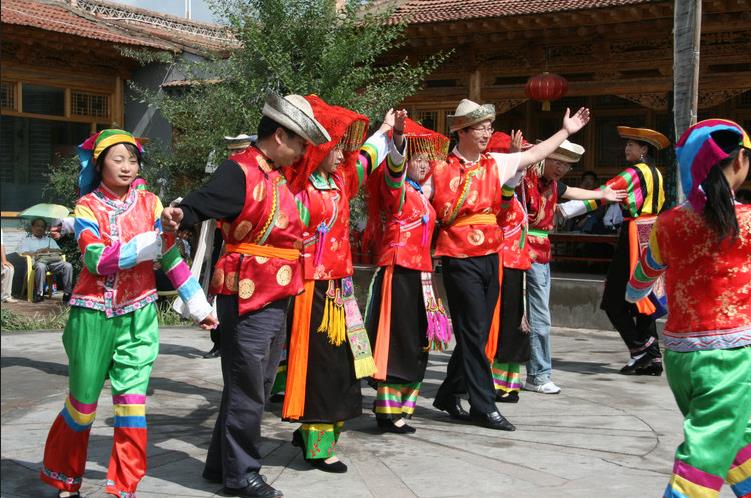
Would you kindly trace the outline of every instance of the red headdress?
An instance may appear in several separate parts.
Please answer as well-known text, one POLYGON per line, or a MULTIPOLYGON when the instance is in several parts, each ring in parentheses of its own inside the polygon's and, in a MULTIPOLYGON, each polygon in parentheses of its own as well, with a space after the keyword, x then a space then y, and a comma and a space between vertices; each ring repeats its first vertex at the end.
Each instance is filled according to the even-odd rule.
POLYGON ((315 118, 328 132, 331 137, 330 141, 317 146, 309 145, 304 156, 290 167, 284 169, 284 173, 289 183, 290 189, 294 194, 303 190, 308 179, 316 170, 331 151, 340 144, 343 148, 344 158, 339 170, 346 174, 353 169, 356 163, 359 149, 364 141, 369 121, 367 117, 345 108, 328 104, 316 95, 309 95, 304 97, 311 105, 315 118))
MULTIPOLYGON (((426 128, 407 117, 404 127, 404 136, 407 140, 407 155, 406 160, 421 155, 426 155, 431 167, 430 171, 423 181, 427 180, 432 173, 433 167, 437 161, 446 161, 450 140, 443 135, 426 128)), ((367 187, 368 219, 362 242, 362 250, 367 253, 372 247, 377 247, 384 231, 384 225, 382 200, 379 191, 384 180, 385 164, 381 164, 368 178, 367 187)))
MULTIPOLYGON (((484 152, 506 153, 510 153, 511 141, 512 141, 511 136, 503 132, 498 131, 493 133, 484 152)), ((532 145, 524 139, 522 141, 522 150, 529 148, 532 145)))

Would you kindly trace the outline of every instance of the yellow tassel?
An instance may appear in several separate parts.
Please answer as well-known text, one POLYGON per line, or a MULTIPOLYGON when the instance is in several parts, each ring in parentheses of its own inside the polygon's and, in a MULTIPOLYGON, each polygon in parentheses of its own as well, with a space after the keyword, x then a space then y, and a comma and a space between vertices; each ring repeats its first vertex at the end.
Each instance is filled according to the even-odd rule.
POLYGON ((358 359, 354 361, 355 374, 357 379, 373 376, 377 371, 376 365, 374 360, 372 356, 358 359))
POLYGON ((326 332, 329 328, 329 324, 328 324, 330 312, 331 304, 331 298, 325 298, 324 311, 323 317, 320 325, 317 330, 318 333, 326 332))
POLYGON ((334 303, 332 306, 332 320, 328 332, 329 342, 337 347, 342 344, 346 336, 346 327, 343 307, 334 303))

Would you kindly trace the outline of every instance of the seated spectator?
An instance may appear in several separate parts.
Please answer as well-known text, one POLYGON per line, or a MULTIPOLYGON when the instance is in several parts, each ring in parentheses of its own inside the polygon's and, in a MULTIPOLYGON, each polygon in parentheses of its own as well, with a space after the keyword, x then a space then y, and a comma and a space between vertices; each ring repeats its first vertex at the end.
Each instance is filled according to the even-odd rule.
POLYGON ((47 271, 51 271, 55 276, 61 278, 63 290, 63 300, 66 304, 71 297, 73 282, 73 269, 71 264, 63 260, 60 248, 56 242, 46 234, 47 224, 44 219, 38 218, 31 222, 31 231, 18 245, 17 252, 23 256, 32 256, 35 274, 33 297, 33 302, 42 302, 47 271))
POLYGON ((12 296, 12 287, 14 272, 14 266, 7 260, 6 256, 4 240, 2 232, 0 232, 0 254, 2 265, 2 280, 0 286, 0 291, 1 301, 4 303, 13 303, 17 301, 12 296))

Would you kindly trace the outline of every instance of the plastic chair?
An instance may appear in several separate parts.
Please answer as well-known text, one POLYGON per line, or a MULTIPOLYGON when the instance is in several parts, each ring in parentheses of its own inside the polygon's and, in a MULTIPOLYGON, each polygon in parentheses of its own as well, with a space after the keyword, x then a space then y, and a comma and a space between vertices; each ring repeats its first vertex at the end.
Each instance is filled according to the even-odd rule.
MULTIPOLYGON (((26 261, 26 277, 23 284, 22 293, 26 290, 27 300, 29 302, 33 302, 35 273, 33 257, 26 255, 24 257, 26 261)), ((47 294, 50 299, 52 297, 54 280, 54 274, 50 271, 46 271, 46 281, 48 292, 47 294)), ((66 261, 65 255, 61 254, 62 261, 66 261)))

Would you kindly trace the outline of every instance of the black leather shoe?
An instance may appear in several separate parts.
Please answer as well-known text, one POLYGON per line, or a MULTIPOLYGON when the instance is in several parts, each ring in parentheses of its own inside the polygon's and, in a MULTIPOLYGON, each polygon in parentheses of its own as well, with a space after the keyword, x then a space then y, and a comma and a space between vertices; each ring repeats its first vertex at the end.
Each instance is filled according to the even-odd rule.
POLYGON ((34 295, 32 299, 33 304, 34 303, 38 303, 43 301, 43 296, 41 295, 34 295))
POLYGON ((307 459, 306 461, 313 467, 317 469, 325 472, 334 473, 347 473, 347 466, 342 461, 338 461, 331 463, 326 463, 324 459, 307 459))
POLYGON ((637 364, 633 375, 643 375, 660 376, 663 372, 663 367, 660 359, 656 358, 652 358, 646 363, 641 365, 637 364))
POLYGON ((633 375, 635 371, 635 363, 631 363, 629 362, 620 369, 620 373, 624 375, 633 375))
POLYGON ((203 355, 203 358, 208 359, 220 357, 220 350, 218 346, 214 344, 214 347, 208 352, 203 355))
POLYGON ((515 431, 515 427, 503 416, 497 410, 487 413, 483 413, 471 412, 472 420, 479 425, 492 429, 508 431, 515 431))
POLYGON ((203 470, 202 476, 204 479, 212 483, 219 484, 223 483, 223 478, 221 473, 217 473, 211 472, 205 469, 203 470))
POLYGON ((223 490, 224 493, 231 496, 237 496, 247 498, 271 498, 282 497, 283 493, 266 483, 262 476, 256 472, 248 475, 248 484, 243 488, 231 488, 225 487, 223 490))
POLYGON ((285 395, 285 393, 272 393, 269 398, 269 402, 274 403, 283 403, 285 395))
POLYGON ((446 412, 454 419, 467 421, 471 419, 470 415, 461 405, 461 399, 457 396, 444 397, 436 397, 433 403, 434 407, 446 412))
POLYGON ((509 403, 518 403, 519 399, 519 392, 513 391, 501 394, 498 390, 496 393, 496 399, 495 397, 496 402, 509 403))
POLYGON ((393 420, 389 419, 381 418, 376 418, 377 424, 382 432, 389 432, 399 434, 411 434, 416 432, 415 428, 406 424, 406 423, 400 426, 396 425, 393 420))

